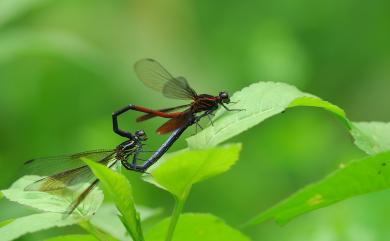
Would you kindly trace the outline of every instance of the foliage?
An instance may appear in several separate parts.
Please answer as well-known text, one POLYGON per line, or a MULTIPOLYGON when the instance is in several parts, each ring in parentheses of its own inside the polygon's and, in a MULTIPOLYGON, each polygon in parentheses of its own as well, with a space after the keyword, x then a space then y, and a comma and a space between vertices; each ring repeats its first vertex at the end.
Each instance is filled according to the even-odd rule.
POLYGON ((6 221, 8 223, 0 228, 0 232, 1 236, 0 240, 4 241, 8 241, 16 239, 26 234, 35 232, 55 227, 62 227, 70 225, 75 224, 81 221, 80 219, 76 219, 72 218, 64 219, 63 214, 59 213, 37 213, 39 214, 34 214, 18 218, 11 221, 6 221))
POLYGON ((322 207, 324 207, 348 198, 372 192, 379 191, 390 188, 390 172, 388 166, 390 163, 390 152, 384 152, 364 159, 340 164, 339 170, 337 170, 321 180, 302 189, 285 200, 264 212, 259 215, 250 221, 247 225, 259 224, 270 219, 276 220, 279 224, 284 224, 290 220, 300 215, 322 207))
POLYGON ((230 169, 233 164, 238 160, 241 148, 241 144, 231 144, 224 146, 199 150, 184 150, 169 154, 166 155, 156 166, 151 168, 151 175, 147 175, 145 179, 168 191, 178 198, 180 199, 189 192, 193 184, 222 173, 230 169))
POLYGON ((111 170, 108 168, 88 160, 85 160, 96 176, 100 181, 107 192, 107 193, 114 201, 118 209, 121 214, 120 218, 129 233, 134 241, 140 241, 144 240, 140 222, 140 217, 136 210, 133 196, 132 192, 132 188, 130 184, 124 176, 111 170))
MULTIPOLYGON (((249 239, 236 230, 225 224, 221 219, 208 214, 181 214, 186 201, 193 185, 229 170, 239 158, 242 144, 217 145, 243 132, 267 119, 288 109, 299 106, 306 106, 322 108, 339 117, 354 139, 357 146, 371 156, 355 161, 346 160, 338 169, 326 177, 304 188, 277 205, 265 211, 249 221, 246 225, 254 225, 272 219, 282 224, 300 215, 352 197, 389 188, 390 173, 387 166, 390 165, 390 156, 389 123, 360 123, 350 121, 342 109, 313 95, 301 92, 297 88, 283 83, 259 82, 241 90, 232 96, 232 100, 237 102, 233 108, 246 109, 242 111, 228 112, 223 109, 218 110, 211 125, 196 135, 188 138, 189 148, 166 155, 144 175, 144 179, 171 193, 175 199, 175 206, 171 217, 164 220, 153 227, 144 235, 140 218, 135 205, 132 187, 123 175, 91 161, 85 160, 101 183, 106 193, 114 202, 120 213, 119 217, 130 236, 136 241, 143 241, 145 236, 147 241, 162 240, 214 240, 219 239, 240 241, 249 239)), ((95 212, 101 201, 86 200, 84 205, 88 207, 88 212, 80 212, 81 215, 73 215, 67 219, 62 219, 59 213, 48 213, 47 211, 63 212, 66 202, 49 194, 24 192, 22 188, 38 178, 27 176, 18 181, 9 189, 1 191, 9 200, 34 207, 47 212, 14 219, 0 229, 0 237, 9 240, 19 237, 27 233, 58 226, 63 226, 77 223, 97 239, 104 240, 126 239, 123 235, 115 236, 113 231, 99 229, 89 222, 90 214, 95 212), (35 222, 27 229, 22 230, 16 228, 29 222, 35 222)), ((101 198, 101 193, 96 189, 93 194, 97 199, 101 198)), ((88 240, 94 238, 90 236, 83 236, 88 240)), ((59 237, 58 240, 66 240, 67 237, 59 237)))
MULTIPOLYGON (((64 195, 57 195, 57 193, 52 193, 32 191, 26 191, 23 189, 30 184, 42 178, 38 176, 24 176, 18 180, 8 189, 2 191, 5 197, 11 201, 47 212, 63 213, 66 212, 66 207, 69 205, 71 196, 61 193, 64 195)), ((79 212, 83 216, 90 216, 94 214, 99 208, 103 201, 103 194, 100 190, 95 190, 89 195, 88 195, 82 205, 76 209, 76 213, 79 212)), ((78 218, 77 215, 72 215, 76 218, 78 218)))
MULTIPOLYGON (((230 227, 224 223, 224 221, 212 215, 208 214, 203 214, 187 213, 180 216, 180 221, 179 221, 176 229, 174 238, 171 240, 177 241, 182 240, 191 241, 195 241, 199 240, 208 241, 222 240, 229 241, 249 241, 250 239, 242 234, 238 231, 230 227)), ((169 217, 163 220, 149 231, 146 237, 146 241, 163 241, 168 228, 171 221, 169 217)))

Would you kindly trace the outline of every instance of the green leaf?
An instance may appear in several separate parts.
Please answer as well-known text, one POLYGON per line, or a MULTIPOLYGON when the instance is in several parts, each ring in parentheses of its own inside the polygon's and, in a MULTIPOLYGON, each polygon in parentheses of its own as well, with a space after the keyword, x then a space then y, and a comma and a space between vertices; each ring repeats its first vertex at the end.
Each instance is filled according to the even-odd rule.
MULTIPOLYGON (((2 192, 6 198, 17 203, 35 208, 43 211, 60 213, 64 213, 66 212, 73 197, 72 193, 68 195, 58 195, 45 192, 29 191, 25 191, 24 188, 30 184, 42 178, 43 177, 37 176, 24 176, 13 183, 11 187, 6 190, 2 190, 2 192)), ((83 216, 91 216, 95 213, 102 203, 104 198, 103 194, 100 189, 95 188, 85 199, 79 206, 76 210, 83 216)))
POLYGON ((200 132, 198 134, 187 139, 188 144, 192 148, 203 148, 215 146, 220 143, 256 125, 266 119, 280 113, 287 108, 292 101, 303 96, 311 96, 290 85, 282 83, 264 82, 260 82, 251 85, 235 93, 230 99, 238 104, 228 104, 229 108, 240 109, 245 109, 242 111, 234 111, 228 112, 223 108, 219 108, 214 119, 215 120, 213 125, 206 128, 200 132))
POLYGON ((0 201, 4 196, 2 192, 1 191, 0 194, 0 201))
MULTIPOLYGON (((103 204, 98 211, 93 217, 90 221, 95 227, 97 227, 105 232, 118 239, 124 241, 129 239, 128 234, 125 228, 118 217, 118 211, 115 206, 116 205, 110 204, 103 204)), ((161 213, 163 209, 157 208, 151 208, 140 206, 136 206, 136 208, 140 213, 141 220, 144 221, 157 215, 161 213)))
MULTIPOLYGON (((250 239, 238 231, 229 226, 222 220, 212 215, 208 214, 185 214, 181 215, 176 229, 174 234, 173 241, 242 241, 249 241, 250 239)), ((164 241, 165 235, 168 228, 170 222, 170 218, 165 219, 154 227, 147 233, 146 238, 147 241, 164 241)))
POLYGON ((344 111, 339 107, 327 101, 325 101, 317 97, 313 96, 305 96, 297 98, 288 105, 288 108, 304 106, 309 107, 313 107, 322 108, 338 116, 345 122, 349 129, 351 125, 351 124, 349 120, 348 120, 344 111))
POLYGON ((72 215, 65 219, 63 218, 63 214, 57 213, 41 213, 39 214, 35 214, 15 219, 11 222, 4 226, 0 228, 0 236, 2 241, 14 240, 26 234, 35 232, 55 227, 62 227, 71 225, 82 221, 82 219, 77 217, 76 215, 72 215))
POLYGON ((79 235, 75 234, 77 235, 69 235, 56 237, 44 240, 47 241, 76 241, 74 240, 81 241, 100 241, 93 236, 91 235, 79 235))
POLYGON ((148 170, 152 174, 145 177, 146 180, 170 192, 180 199, 185 196, 189 189, 196 183, 226 171, 238 160, 241 149, 241 144, 230 144, 222 146, 200 150, 189 150, 187 149, 173 153, 167 154, 159 161, 159 163, 148 170))
POLYGON ((341 164, 339 169, 323 179, 302 189, 278 204, 257 216, 245 225, 251 225, 258 224, 271 219, 275 220, 278 224, 284 224, 294 218, 305 213, 309 212, 352 197, 372 192, 381 191, 390 187, 390 152, 386 152, 377 155, 345 164, 341 164))
POLYGON ((390 123, 372 122, 366 123, 368 122, 354 122, 352 128, 351 132, 355 140, 355 144, 361 149, 367 153, 371 155, 390 150, 390 123))
POLYGON ((251 85, 235 93, 231 99, 238 104, 230 104, 228 108, 245 109, 242 111, 232 111, 228 112, 222 108, 218 110, 214 119, 214 125, 207 127, 196 135, 186 139, 191 148, 205 148, 214 146, 235 136, 271 117, 289 108, 301 106, 315 107, 322 108, 338 116, 344 123, 355 139, 355 144, 364 151, 370 155, 384 151, 390 150, 390 127, 390 123, 354 123, 349 120, 343 110, 335 105, 310 94, 302 92, 293 86, 284 83, 264 82, 260 82, 251 85))
POLYGON ((136 211, 134 204, 134 200, 131 186, 127 179, 123 175, 112 170, 100 164, 93 162, 89 160, 84 160, 92 170, 95 175, 100 181, 108 195, 111 197, 122 216, 120 217, 127 230, 133 239, 133 240, 138 241, 143 240, 143 236, 141 227, 139 214, 136 211))

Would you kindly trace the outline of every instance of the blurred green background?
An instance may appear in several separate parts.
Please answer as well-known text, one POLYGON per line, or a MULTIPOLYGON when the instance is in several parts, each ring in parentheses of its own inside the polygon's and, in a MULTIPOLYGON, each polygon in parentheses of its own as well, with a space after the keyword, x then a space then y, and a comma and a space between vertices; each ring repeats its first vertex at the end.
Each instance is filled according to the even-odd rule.
MULTIPOLYGON (((390 61, 390 0, 361 1, 343 0, 313 1, 306 0, 294 1, 279 0, 273 1, 153 1, 102 1, 0 0, 0 189, 6 188, 22 174, 22 161, 34 157, 61 154, 114 146, 123 140, 111 131, 111 113, 129 103, 144 105, 153 108, 167 107, 178 103, 148 89, 137 80, 132 67, 136 60, 146 57, 156 58, 174 75, 184 75, 198 92, 217 94, 221 89, 232 93, 252 83, 260 81, 274 81, 287 82, 344 108, 353 121, 389 121, 390 61)), ((243 143, 244 147, 240 161, 227 173, 195 186, 185 208, 185 212, 211 212, 235 226, 286 197, 304 185, 319 179, 336 168, 342 162, 365 156, 354 145, 345 127, 336 117, 319 109, 297 108, 268 120, 231 141, 243 143)), ((242 231, 255 240, 365 240, 389 240, 390 192, 386 191, 352 199, 301 217, 282 228, 271 222, 242 231)), ((169 214, 173 202, 168 194, 140 180, 139 175, 129 172, 138 204, 154 207, 165 207, 165 214, 169 214)), ((132 131, 143 128, 149 135, 148 147, 153 151, 166 137, 158 137, 154 131, 163 121, 156 120, 140 125, 133 120, 137 115, 132 113, 121 119, 121 125, 132 131)), ((21 206, 2 200, 0 204, 1 220, 17 216, 24 212, 21 206)), ((78 231, 67 228, 26 236, 21 240, 39 240, 44 237, 78 231)), ((186 146, 183 138, 174 147, 175 151, 186 146)), ((193 129, 186 132, 187 136, 195 133, 193 129)))

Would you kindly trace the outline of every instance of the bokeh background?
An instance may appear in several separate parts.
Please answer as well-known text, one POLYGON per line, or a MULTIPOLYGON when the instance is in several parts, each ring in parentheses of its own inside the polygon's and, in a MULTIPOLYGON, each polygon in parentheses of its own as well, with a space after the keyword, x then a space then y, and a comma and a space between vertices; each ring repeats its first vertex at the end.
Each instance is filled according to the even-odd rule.
MULTIPOLYGON (((34 157, 68 153, 100 148, 113 147, 123 140, 114 135, 111 129, 111 112, 129 103, 134 103, 157 108, 180 104, 146 88, 137 80, 133 70, 133 63, 140 58, 149 57, 159 60, 172 74, 185 76, 198 92, 217 94, 221 89, 232 93, 252 83, 260 81, 274 81, 287 82, 344 108, 352 121, 390 121, 389 102, 390 78, 390 0, 361 1, 343 0, 313 1, 306 0, 292 1, 281 0, 269 1, 182 1, 178 0, 128 1, 124 0, 104 1, 0 0, 0 189, 6 188, 22 174, 22 161, 34 157)), ((319 179, 336 168, 342 162, 365 156, 354 145, 345 127, 336 117, 319 109, 297 108, 268 120, 231 141, 243 143, 244 147, 240 161, 227 173, 195 186, 186 206, 185 212, 210 212, 225 219, 230 225, 235 226, 286 197, 304 185, 319 179)), ((303 216, 282 227, 270 222, 242 231, 255 240, 344 240, 387 240, 390 235, 390 192, 386 191, 352 199, 303 216)), ((169 215, 173 201, 168 194, 140 180, 139 175, 129 173, 138 204, 154 207, 164 207, 164 215, 169 215)), ((149 135, 148 148, 154 149, 166 138, 157 136, 154 131, 163 120, 155 120, 141 125, 133 121, 136 114, 132 113, 121 119, 121 125, 131 130, 144 129, 149 135)), ((21 206, 2 200, 0 204, 0 220, 17 216, 26 211, 21 206)), ((76 229, 62 228, 27 236, 20 240, 40 240, 44 237, 81 231, 76 229)), ((172 150, 186 147, 183 137, 172 150)), ((186 135, 192 135, 196 130, 188 130, 186 135)))

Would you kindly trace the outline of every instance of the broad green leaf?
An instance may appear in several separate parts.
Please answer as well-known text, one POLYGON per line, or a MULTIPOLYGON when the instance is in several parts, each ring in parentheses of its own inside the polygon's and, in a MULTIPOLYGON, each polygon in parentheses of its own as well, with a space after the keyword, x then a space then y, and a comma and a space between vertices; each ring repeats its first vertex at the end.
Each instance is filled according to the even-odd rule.
MULTIPOLYGON (((2 190, 5 197, 11 201, 17 202, 17 203, 35 208, 43 211, 61 213, 65 213, 68 208, 70 203, 75 196, 71 193, 65 196, 63 192, 61 195, 57 195, 54 193, 40 192, 34 191, 25 191, 24 188, 30 184, 42 178, 38 176, 24 176, 16 181, 10 188, 6 190, 2 190)), ((84 216, 91 216, 95 213, 102 203, 104 198, 103 194, 100 189, 95 188, 85 199, 79 206, 76 210, 75 215, 78 213, 84 216)))
POLYGON ((194 184, 210 177, 217 175, 226 171, 238 160, 241 148, 241 144, 227 144, 229 145, 220 146, 212 148, 199 150, 189 150, 187 149, 173 153, 167 154, 159 161, 158 165, 154 166, 148 170, 152 174, 145 177, 145 180, 165 189, 173 194, 180 199, 185 196, 187 192, 192 186, 194 184))
POLYGON ((337 170, 317 183, 312 184, 302 189, 278 204, 257 216, 246 224, 248 225, 258 224, 265 221, 273 219, 279 224, 283 224, 300 215, 358 195, 379 191, 390 188, 390 152, 385 152, 374 156, 340 165, 340 169, 337 170))
MULTIPOLYGON (((185 214, 181 215, 172 240, 173 241, 242 241, 249 241, 250 239, 238 231, 229 226, 222 220, 210 214, 185 214)), ((154 227, 147 233, 146 238, 147 241, 164 241, 167 230, 170 222, 170 218, 165 219, 154 227)))
MULTIPOLYGON (((129 239, 128 233, 118 217, 118 211, 115 206, 116 205, 110 204, 103 204, 98 211, 93 217, 90 221, 95 227, 97 227, 107 233, 108 233, 119 240, 125 241, 129 239)), ((142 221, 144 221, 161 213, 163 209, 157 208, 151 208, 140 206, 136 206, 136 210, 140 212, 140 216, 142 221)))
POLYGON ((390 149, 390 123, 372 122, 366 123, 368 122, 354 122, 352 128, 351 132, 355 140, 355 144, 361 149, 367 153, 371 155, 386 151, 390 149))
POLYGON ((131 186, 127 179, 123 175, 112 170, 104 166, 94 162, 88 160, 84 160, 92 170, 95 175, 100 181, 108 195, 111 197, 122 216, 120 217, 127 230, 133 239, 134 241, 138 241, 143 240, 143 236, 141 227, 139 214, 137 212, 134 205, 134 200, 131 186))
POLYGON ((218 110, 214 119, 214 124, 206 128, 194 136, 187 139, 188 144, 192 148, 205 148, 215 146, 220 143, 229 139, 273 116, 280 113, 288 108, 303 106, 322 108, 338 116, 344 123, 355 139, 355 144, 364 151, 370 155, 384 151, 390 150, 390 139, 388 134, 390 129, 390 123, 354 123, 349 120, 343 110, 335 105, 310 94, 302 92, 295 87, 284 83, 264 82, 260 82, 251 85, 235 93, 231 99, 238 104, 229 104, 229 108, 240 109, 245 109, 242 111, 227 111, 222 108, 218 110))
POLYGON ((63 218, 63 214, 57 213, 41 213, 39 214, 35 214, 15 219, 11 222, 4 226, 0 228, 0 240, 5 241, 14 240, 26 234, 35 232, 55 227, 62 227, 72 225, 83 220, 79 217, 78 219, 76 215, 72 215, 65 219, 63 218))
POLYGON ((192 148, 203 148, 215 146, 220 143, 256 125, 266 119, 280 113, 287 108, 292 101, 303 96, 312 96, 298 90, 297 88, 287 84, 270 82, 260 82, 251 85, 235 93, 231 98, 232 101, 239 103, 227 105, 229 108, 240 109, 245 109, 242 111, 234 111, 228 112, 223 108, 219 108, 214 119, 214 123, 200 132, 198 134, 187 139, 188 144, 192 148))
POLYGON ((1 191, 0 194, 0 201, 4 196, 2 192, 1 191))
POLYGON ((91 235, 80 235, 74 234, 76 235, 69 235, 56 237, 44 240, 47 241, 100 241, 93 236, 91 235))

